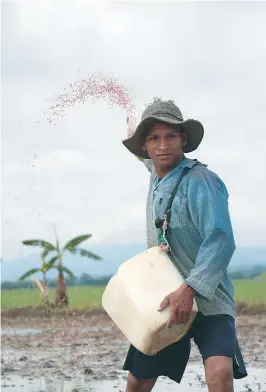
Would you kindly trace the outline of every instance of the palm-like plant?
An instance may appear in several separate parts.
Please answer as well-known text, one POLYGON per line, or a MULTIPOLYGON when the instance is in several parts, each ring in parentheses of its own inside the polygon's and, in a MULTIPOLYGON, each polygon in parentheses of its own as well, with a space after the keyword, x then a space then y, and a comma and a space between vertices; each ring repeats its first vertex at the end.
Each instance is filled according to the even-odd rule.
POLYGON ((47 272, 52 269, 57 267, 54 265, 55 261, 53 257, 48 263, 45 259, 45 253, 43 250, 41 253, 42 264, 41 267, 31 269, 24 273, 24 274, 17 280, 22 281, 33 275, 37 273, 42 273, 43 279, 42 284, 43 282, 43 286, 42 286, 38 283, 43 294, 45 304, 49 305, 50 307, 51 303, 51 302, 49 294, 47 278, 47 272))
MULTIPOLYGON (((58 272, 57 284, 56 293, 56 306, 62 306, 68 304, 68 298, 67 293, 66 286, 63 273, 64 272, 70 277, 74 277, 73 273, 62 264, 62 258, 64 253, 67 252, 84 257, 95 260, 101 260, 100 256, 97 255, 85 249, 79 247, 80 244, 91 237, 91 234, 87 234, 75 237, 69 241, 61 248, 59 242, 57 234, 54 227, 56 240, 56 244, 54 245, 47 241, 38 239, 34 240, 30 240, 22 241, 23 244, 27 246, 40 247, 44 250, 42 254, 44 258, 49 254, 54 253, 53 258, 49 261, 51 268, 57 268, 58 272)), ((36 273, 36 269, 30 271, 33 271, 36 273)))

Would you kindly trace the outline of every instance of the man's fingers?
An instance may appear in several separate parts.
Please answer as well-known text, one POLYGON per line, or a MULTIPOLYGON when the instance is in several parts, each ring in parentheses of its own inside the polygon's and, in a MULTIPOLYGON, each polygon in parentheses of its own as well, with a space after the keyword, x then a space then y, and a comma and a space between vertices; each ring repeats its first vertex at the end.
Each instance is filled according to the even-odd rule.
POLYGON ((187 321, 187 317, 186 313, 182 312, 180 315, 179 322, 179 324, 185 324, 187 321))
POLYGON ((169 320, 168 320, 167 324, 167 328, 171 328, 172 326, 172 324, 176 324, 180 323, 178 321, 178 317, 179 317, 178 315, 179 313, 177 309, 171 309, 170 314, 169 320))
POLYGON ((185 311, 181 313, 180 316, 180 324, 186 324, 189 320, 190 316, 190 312, 185 312, 185 311))
POLYGON ((188 322, 190 314, 185 312, 179 312, 176 308, 175 310, 171 312, 169 319, 167 323, 167 328, 172 328, 170 327, 174 324, 180 325, 181 324, 185 324, 188 322))
POLYGON ((175 322, 177 325, 181 324, 181 320, 182 314, 180 311, 176 310, 175 315, 175 322))
POLYGON ((158 309, 158 311, 160 311, 167 307, 169 304, 169 299, 166 297, 161 303, 158 309))
POLYGON ((187 312, 189 313, 185 313, 184 324, 185 324, 189 321, 191 313, 192 312, 187 312))
POLYGON ((166 328, 169 329, 171 328, 173 323, 175 323, 175 319, 176 317, 175 313, 171 313, 169 319, 167 323, 166 328))

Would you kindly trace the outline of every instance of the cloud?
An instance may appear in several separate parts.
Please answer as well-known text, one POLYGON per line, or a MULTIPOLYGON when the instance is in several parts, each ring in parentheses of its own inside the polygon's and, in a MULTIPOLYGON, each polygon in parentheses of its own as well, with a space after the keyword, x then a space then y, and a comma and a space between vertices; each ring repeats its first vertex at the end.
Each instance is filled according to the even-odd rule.
POLYGON ((266 224, 264 158, 265 153, 266 51, 265 3, 155 3, 65 2, 64 6, 47 1, 38 3, 5 3, 2 7, 3 20, 2 33, 2 119, 3 247, 2 254, 6 258, 28 253, 30 249, 21 247, 21 239, 36 237, 53 238, 52 222, 56 223, 62 242, 79 233, 93 232, 92 242, 118 242, 145 241, 145 205, 149 179, 148 171, 121 144, 126 132, 124 111, 118 107, 110 109, 104 101, 89 102, 68 109, 65 116, 54 124, 49 124, 45 113, 53 102, 53 97, 63 92, 70 84, 95 72, 114 75, 134 93, 138 119, 146 103, 156 96, 175 100, 186 117, 197 118, 203 122, 205 129, 204 140, 198 151, 188 155, 198 158, 221 176, 229 190, 231 212, 237 243, 248 245, 265 245, 266 224))

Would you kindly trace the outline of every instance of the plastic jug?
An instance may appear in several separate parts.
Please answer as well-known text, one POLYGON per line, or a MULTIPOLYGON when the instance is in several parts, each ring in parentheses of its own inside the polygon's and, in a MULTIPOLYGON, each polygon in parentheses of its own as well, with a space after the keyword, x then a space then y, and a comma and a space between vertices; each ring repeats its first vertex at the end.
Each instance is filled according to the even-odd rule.
POLYGON ((166 253, 157 246, 151 248, 123 263, 118 269, 117 273, 110 280, 103 294, 102 301, 102 306, 125 336, 133 346, 146 355, 154 355, 167 346, 181 339, 189 330, 198 310, 195 299, 193 305, 193 309, 188 323, 180 325, 173 324, 171 328, 167 330, 166 325, 170 315, 169 306, 159 313, 158 308, 165 296, 178 289, 183 282, 183 278, 166 253))

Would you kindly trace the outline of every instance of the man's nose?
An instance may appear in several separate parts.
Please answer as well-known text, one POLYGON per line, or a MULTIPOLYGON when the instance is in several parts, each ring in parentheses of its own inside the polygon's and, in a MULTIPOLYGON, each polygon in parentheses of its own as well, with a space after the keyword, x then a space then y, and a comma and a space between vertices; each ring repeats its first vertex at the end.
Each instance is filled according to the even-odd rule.
POLYGON ((164 150, 168 148, 168 144, 166 139, 165 138, 161 138, 160 140, 159 138, 159 143, 158 147, 160 150, 164 150))

